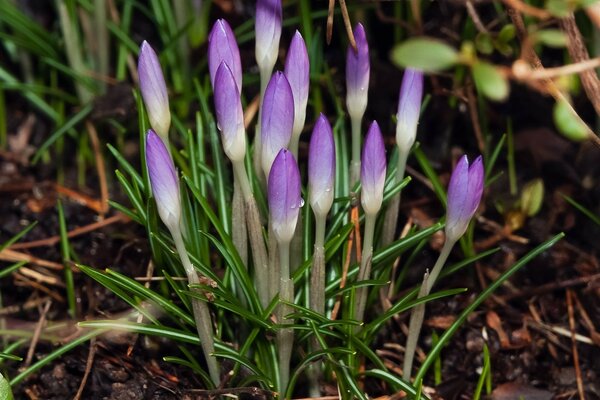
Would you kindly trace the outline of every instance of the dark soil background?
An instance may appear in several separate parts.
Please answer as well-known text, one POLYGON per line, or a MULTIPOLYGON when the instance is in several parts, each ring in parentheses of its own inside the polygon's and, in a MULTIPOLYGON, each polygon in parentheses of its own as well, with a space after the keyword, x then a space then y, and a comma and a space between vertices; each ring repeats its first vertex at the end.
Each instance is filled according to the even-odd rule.
MULTIPOLYGON (((441 355, 441 383, 435 384, 431 376, 426 382, 426 394, 442 399, 467 399, 472 395, 481 369, 484 342, 489 346, 492 364, 493 399, 566 399, 578 397, 578 379, 587 399, 600 399, 600 267, 598 257, 600 228, 564 200, 564 194, 600 214, 599 148, 591 143, 572 143, 558 135, 551 120, 553 100, 518 84, 512 84, 510 99, 503 103, 488 103, 485 118, 495 143, 505 131, 507 116, 513 121, 518 184, 537 178, 544 180, 545 195, 541 211, 513 232, 506 228, 506 215, 498 211, 497 203, 510 203, 506 173, 487 189, 475 235, 475 246, 480 251, 500 246, 501 251, 439 284, 445 287, 468 287, 465 294, 429 304, 421 343, 424 353, 431 347, 433 332, 441 334, 482 289, 525 253, 558 232, 566 232, 566 238, 524 268, 472 315, 441 355), (579 336, 574 342, 569 321, 579 336)), ((0 280, 1 303, 0 316, 6 329, 35 330, 41 320, 66 323, 53 340, 36 340, 28 363, 37 361, 59 343, 65 343, 79 334, 66 307, 58 227, 57 200, 62 199, 69 232, 97 223, 97 227, 70 239, 79 263, 99 268, 109 267, 132 277, 144 277, 151 256, 144 230, 114 210, 102 215, 98 210, 100 176, 90 167, 83 186, 77 184, 75 157, 47 161, 32 166, 30 156, 52 132, 51 124, 14 91, 5 93, 10 144, 7 150, 0 150, 0 244, 37 220, 37 225, 21 241, 2 253, 2 267, 11 259, 27 260, 28 272, 17 271, 0 280), (65 181, 57 183, 57 162, 65 167, 65 181)), ((205 398, 202 382, 187 369, 161 361, 175 344, 126 334, 111 333, 93 341, 93 362, 81 399, 160 399, 205 398)), ((468 87, 454 87, 450 73, 426 77, 426 93, 432 96, 419 127, 418 140, 445 184, 457 155, 478 153, 473 117, 469 111, 468 87), (459 98, 456 108, 448 105, 451 94, 459 98)), ((390 117, 395 111, 402 73, 388 61, 393 25, 376 14, 372 6, 365 16, 372 57, 370 100, 365 122, 377 118, 391 147, 394 141, 394 127, 390 117)), ((91 348, 86 344, 64 355, 15 388, 15 399, 73 399, 83 379, 91 348)), ((116 139, 105 117, 117 115, 133 132, 125 138, 126 157, 138 166, 137 114, 129 82, 109 86, 107 95, 94 101, 92 121, 99 131, 102 148, 116 139)), ((443 212, 432 191, 423 182, 417 162, 411 158, 409 172, 415 179, 403 193, 401 225, 409 218, 423 227, 440 217, 443 212)), ((117 316, 128 309, 125 303, 74 268, 80 319, 117 316)), ((462 1, 448 1, 430 6, 423 16, 423 33, 455 44, 468 16, 462 1)), ((377 350, 392 370, 400 367, 408 315, 402 315, 387 326, 377 340, 377 350)), ((344 39, 341 19, 335 19, 334 42, 324 50, 327 61, 335 68, 334 75, 340 95, 344 93, 344 39)), ((408 276, 408 283, 415 283, 435 260, 440 243, 435 237, 408 276)), ((213 7, 214 17, 226 17, 234 26, 253 15, 251 3, 235 12, 220 4, 213 7)), ((131 40, 139 44, 144 39, 158 43, 150 21, 140 14, 131 40)), ((112 174, 116 163, 104 152, 111 200, 125 201, 112 174)), ((582 91, 574 100, 576 108, 592 127, 596 120, 592 107, 582 91)), ((52 7, 34 8, 36 18, 50 30, 55 16, 52 7)), ((269 395, 258 390, 241 388, 222 391, 246 398, 265 398, 269 395)), ((483 22, 492 24, 496 14, 490 2, 476 6, 483 22)), ((546 67, 564 64, 563 52, 544 52, 542 61, 546 67)), ((253 42, 241 47, 244 69, 254 68, 253 42)), ((368 392, 394 399, 380 381, 366 380, 368 392)), ((5 361, 8 376, 14 376, 25 362, 5 361)), ((193 53, 194 62, 202 63, 206 50, 203 46, 193 53)), ((65 156, 77 152, 74 142, 66 140, 65 156)), ((324 384, 330 396, 337 396, 336 386, 331 382, 324 384)), ((494 55, 490 61, 510 65, 510 59, 494 55)), ((385 16, 391 6, 383 2, 377 5, 385 16)), ((459 261, 462 254, 457 246, 450 261, 459 261)), ((286 30, 282 36, 282 47, 287 42, 293 30, 286 30)), ((27 360, 29 345, 24 345, 18 354, 27 360)), ((249 99, 259 90, 255 85, 245 93, 249 99)), ((506 170, 505 157, 500 157, 498 170, 506 170)), ((317 20, 314 25, 324 30, 325 20, 317 20)), ((313 123, 309 110, 307 124, 313 123)))

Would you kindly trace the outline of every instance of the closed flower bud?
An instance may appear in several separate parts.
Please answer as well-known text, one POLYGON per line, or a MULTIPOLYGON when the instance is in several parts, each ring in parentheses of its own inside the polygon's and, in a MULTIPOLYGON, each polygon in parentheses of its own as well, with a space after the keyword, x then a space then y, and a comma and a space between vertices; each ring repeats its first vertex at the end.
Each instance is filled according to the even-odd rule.
POLYGON ((225 153, 232 162, 241 161, 244 159, 246 151, 246 144, 243 112, 240 95, 234 76, 231 70, 225 62, 222 61, 216 73, 214 86, 215 88, 214 98, 218 127, 222 133, 223 147, 225 153))
POLYGON ((152 192, 155 199, 160 218, 169 229, 174 229, 179 223, 181 213, 179 184, 175 168, 172 160, 162 139, 151 129, 147 131, 146 140, 146 163, 148 170, 152 192))
POLYGON ((286 149, 282 149, 278 154, 274 161, 268 180, 268 200, 270 221, 276 238, 279 243, 289 243, 294 235, 299 212, 299 208, 303 206, 303 201, 301 197, 301 188, 300 175, 297 163, 290 151, 286 149))
POLYGON ((282 9, 281 0, 257 0, 255 27, 256 31, 255 52, 257 63, 260 69, 271 71, 273 68, 277 59, 279 48, 279 44, 282 27, 282 9))
POLYGON ((168 96, 166 85, 159 61, 157 55, 148 43, 144 41, 141 46, 138 63, 138 73, 141 92, 151 126, 165 141, 168 140, 168 133, 171 121, 168 96))
POLYGON ((292 40, 287 54, 284 73, 291 87, 293 93, 295 114, 293 131, 295 135, 299 135, 304 126, 308 96, 309 88, 309 80, 310 68, 307 50, 301 34, 297 30, 292 40))
POLYGON ((350 46, 348 46, 346 64, 346 80, 347 92, 346 101, 349 114, 353 118, 362 118, 366 108, 368 100, 368 92, 370 71, 369 50, 365 32, 363 27, 360 23, 355 26, 354 35, 357 47, 356 51, 350 46))
POLYGON ((333 188, 334 184, 336 160, 334 139, 331 127, 326 117, 322 113, 314 126, 310 142, 308 160, 308 178, 310 205, 316 215, 323 218, 327 215, 332 205, 334 197, 334 193, 333 188))
POLYGON ((482 196, 484 181, 484 169, 481 155, 469 167, 469 162, 466 154, 458 162, 452 174, 449 185, 447 195, 447 212, 445 230, 447 238, 454 241, 458 240, 465 232, 471 219, 478 207, 482 196))
POLYGON ((368 131, 364 144, 361 163, 361 203, 365 213, 373 215, 377 213, 381 208, 386 174, 386 166, 385 147, 380 129, 376 121, 373 121, 368 131))
POLYGON ((266 178, 268 178, 273 161, 282 148, 287 148, 291 137, 294 120, 294 103, 292 91, 287 79, 283 73, 278 71, 273 75, 268 84, 266 89, 262 107, 261 132, 261 141, 262 149, 261 154, 262 166, 266 178))
POLYGON ((242 87, 242 69, 239 50, 234 34, 229 24, 224 19, 219 19, 214 24, 208 38, 208 63, 211 80, 211 84, 215 90, 215 82, 217 71, 221 63, 225 62, 230 69, 234 78, 239 92, 241 93, 242 87))
POLYGON ((420 112, 423 90, 423 75, 421 71, 408 68, 404 73, 402 84, 400 92, 397 116, 396 137, 397 145, 401 151, 408 153, 415 142, 417 128, 420 112))

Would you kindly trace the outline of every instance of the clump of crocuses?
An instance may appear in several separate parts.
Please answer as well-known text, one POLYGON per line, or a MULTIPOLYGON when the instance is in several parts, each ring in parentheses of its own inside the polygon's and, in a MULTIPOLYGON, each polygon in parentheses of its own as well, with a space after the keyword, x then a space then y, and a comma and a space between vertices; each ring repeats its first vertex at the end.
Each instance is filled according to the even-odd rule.
MULTIPOLYGON (((294 331, 307 320, 312 324, 303 326, 305 334, 312 335, 315 321, 327 320, 334 304, 326 298, 326 278, 330 273, 327 257, 327 227, 344 224, 340 217, 332 224, 328 217, 338 195, 339 209, 360 209, 364 217, 361 253, 356 265, 349 254, 347 268, 353 268, 348 296, 339 297, 353 299, 342 306, 342 311, 354 325, 343 333, 353 337, 361 334, 369 291, 374 251, 390 244, 394 239, 398 219, 399 193, 384 203, 388 178, 388 190, 403 181, 407 158, 415 141, 423 94, 424 77, 421 71, 408 69, 404 72, 397 111, 396 144, 399 153, 394 176, 389 177, 384 136, 390 136, 373 120, 362 143, 362 121, 367 107, 370 72, 369 48, 364 27, 358 23, 354 30, 356 49, 349 46, 346 61, 346 105, 351 127, 350 163, 340 166, 336 144, 344 133, 342 124, 333 125, 323 112, 312 122, 307 111, 310 82, 310 62, 305 42, 298 30, 289 43, 283 71, 273 72, 278 60, 282 21, 281 0, 258 0, 256 11, 256 60, 260 75, 260 105, 255 129, 247 127, 254 135, 254 147, 249 147, 243 105, 242 63, 234 32, 225 20, 216 20, 208 37, 208 69, 213 95, 215 118, 223 151, 230 163, 234 183, 231 203, 232 253, 238 252, 249 281, 253 277, 256 291, 253 304, 245 303, 247 293, 236 293, 241 301, 228 309, 243 317, 249 313, 241 307, 253 307, 255 328, 274 327, 277 345, 275 382, 282 398, 293 375, 289 373, 294 353, 294 331), (307 159, 307 198, 314 217, 314 240, 297 255, 292 251, 302 205, 303 156, 299 135, 313 123, 307 159), (306 301, 305 308, 293 306, 296 291, 306 301), (306 284, 297 291, 293 282, 300 277, 306 284), (302 264, 306 270, 295 275, 293 267, 302 264), (382 211, 386 213, 383 224, 376 224, 382 211), (345 196, 360 184, 360 192, 345 196), (251 150, 254 163, 246 159, 251 150), (340 176, 346 176, 347 181, 335 181, 340 176), (360 195, 360 203, 350 203, 360 195), (255 198, 267 200, 260 204, 255 198), (298 317, 297 313, 310 315, 298 317)), ((199 287, 200 277, 186 250, 182 230, 182 200, 179 177, 169 150, 170 111, 166 86, 157 55, 147 43, 142 42, 138 67, 142 95, 152 129, 147 132, 145 157, 151 189, 159 216, 168 230, 190 285, 192 311, 211 379, 217 385, 220 378, 219 366, 215 357, 215 326, 225 330, 221 324, 213 325, 209 305, 199 287)), ((428 295, 454 245, 464 233, 480 202, 484 177, 481 156, 470 165, 465 155, 460 159, 452 175, 448 190, 445 244, 435 265, 421 285, 419 297, 428 295)), ((425 311, 422 304, 413 310, 405 358, 404 373, 409 379, 414 351, 425 311)), ((315 336, 308 339, 309 351, 324 358, 331 355, 323 345, 328 339, 315 336)), ((311 394, 319 395, 318 368, 309 367, 311 394)), ((247 349, 248 357, 261 352, 275 356, 275 350, 247 349)), ((304 215, 306 227, 313 228, 309 210, 304 215)), ((305 232, 302 237, 311 238, 313 232, 305 232)), ((340 336, 339 330, 326 330, 340 336)), ((186 157, 174 157, 178 162, 186 157)))

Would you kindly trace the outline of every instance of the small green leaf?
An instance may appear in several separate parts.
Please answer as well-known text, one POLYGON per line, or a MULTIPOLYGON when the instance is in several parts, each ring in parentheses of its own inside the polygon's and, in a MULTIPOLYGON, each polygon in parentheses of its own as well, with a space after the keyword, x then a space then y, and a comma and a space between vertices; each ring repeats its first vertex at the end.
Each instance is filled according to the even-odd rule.
POLYGON ((544 187, 542 179, 536 179, 527 183, 524 187, 522 191, 520 199, 520 203, 521 209, 523 213, 530 217, 538 213, 541 207, 543 201, 544 195, 544 187))
POLYGON ((14 399, 9 382, 6 380, 2 374, 0 374, 0 398, 8 400, 12 400, 14 399))
POLYGON ((494 51, 494 47, 492 39, 489 33, 485 32, 481 32, 476 36, 475 41, 476 46, 478 51, 484 54, 489 55, 494 51))
POLYGON ((507 81, 497 69, 491 64, 483 62, 478 62, 473 65, 472 70, 474 80, 478 90, 488 98, 495 101, 501 101, 506 99, 509 93, 509 86, 507 81))
POLYGON ((547 0, 545 4, 545 9, 555 16, 558 17, 566 17, 569 13, 573 11, 573 6, 570 1, 560 0, 547 0))
POLYGON ((555 105, 553 112, 554 122, 561 134, 567 138, 574 141, 581 141, 586 140, 591 133, 589 128, 581 119, 566 100, 558 100, 555 105))
POLYGON ((561 31, 557 29, 547 29, 545 30, 541 30, 536 32, 532 35, 535 42, 543 44, 549 47, 560 48, 565 47, 568 42, 566 35, 561 31))
POLYGON ((516 35, 516 29, 514 25, 512 24, 508 24, 504 26, 503 26, 498 35, 498 40, 504 43, 506 43, 513 39, 516 35))
POLYGON ((422 37, 418 38, 409 39, 393 48, 391 55, 392 62, 398 66, 403 67, 409 67, 432 72, 442 70, 451 66, 457 63, 459 59, 458 53, 451 47, 443 42, 430 38, 422 37))

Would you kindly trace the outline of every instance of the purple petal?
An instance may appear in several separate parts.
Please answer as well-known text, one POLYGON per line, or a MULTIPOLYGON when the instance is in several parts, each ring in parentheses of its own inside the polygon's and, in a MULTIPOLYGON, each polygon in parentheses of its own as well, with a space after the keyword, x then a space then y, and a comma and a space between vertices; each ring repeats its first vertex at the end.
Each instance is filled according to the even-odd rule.
POLYGON ((291 152, 283 148, 278 154, 273 163, 272 171, 268 180, 268 200, 270 220, 277 240, 281 243, 289 242, 293 237, 300 208, 303 204, 301 196, 301 186, 299 169, 295 160, 291 152))
POLYGON ((468 211, 470 218, 474 215, 479 205, 482 196, 484 183, 484 170, 482 158, 479 155, 469 168, 469 185, 467 191, 467 198, 469 202, 468 211))
POLYGON ((222 133, 224 151, 231 161, 240 161, 244 159, 246 149, 244 119, 240 95, 233 73, 225 62, 221 62, 215 77, 215 89, 214 98, 218 127, 222 133))
POLYGON ((364 144, 361 165, 361 182, 362 186, 361 193, 361 202, 366 213, 378 213, 382 203, 386 172, 386 166, 385 147, 382 135, 379 127, 376 121, 373 121, 368 131, 364 144))
POLYGON ((239 91, 241 92, 242 84, 242 69, 239 50, 235 36, 229 24, 223 19, 219 19, 214 24, 208 38, 208 59, 209 71, 213 88, 215 84, 215 77, 220 64, 224 62, 228 65, 232 72, 239 91))
POLYGON ((262 107, 261 130, 262 152, 262 166, 266 177, 268 177, 271 166, 276 156, 282 148, 287 148, 291 137, 294 120, 294 103, 292 91, 289 82, 283 73, 279 71, 273 75, 266 88, 262 107))
POLYGON ((355 28, 354 35, 357 47, 357 52, 349 45, 347 52, 346 65, 347 107, 351 116, 362 117, 366 108, 368 97, 369 77, 370 73, 369 50, 368 44, 363 26, 359 23, 355 28))
POLYGON ((159 215, 164 223, 170 228, 175 224, 179 223, 181 213, 180 208, 180 204, 179 183, 173 162, 162 139, 151 129, 147 131, 146 140, 146 163, 148 170, 152 192, 156 202, 159 215))
POLYGON ((321 114, 313 129, 309 147, 308 164, 308 177, 310 200, 311 206, 316 215, 325 216, 329 211, 333 202, 334 193, 333 188, 335 176, 335 167, 336 161, 334 140, 332 130, 328 120, 323 114, 321 114))
POLYGON ((398 145, 402 151, 408 152, 414 143, 416 136, 417 126, 419 118, 423 91, 423 75, 421 71, 408 68, 404 73, 399 99, 399 103, 397 115, 396 140, 398 145))
POLYGON ((301 34, 297 30, 290 44, 285 63, 285 74, 291 87, 294 99, 295 114, 294 129, 294 133, 299 133, 302 129, 304 125, 309 88, 309 79, 310 68, 307 50, 301 34))
POLYGON ((282 26, 282 7, 281 0, 257 0, 255 27, 256 31, 255 52, 258 65, 262 69, 272 69, 276 61, 279 49, 279 44, 282 26))
POLYGON ((458 162, 452 174, 448 188, 447 199, 446 234, 451 240, 458 240, 464 233, 479 204, 483 189, 484 171, 481 157, 477 158, 470 168, 467 156, 465 155, 458 162))
POLYGON ((141 92, 146 107, 151 127, 162 137, 167 137, 171 121, 168 97, 166 85, 158 58, 155 52, 147 42, 143 41, 140 51, 138 62, 138 73, 141 92))

